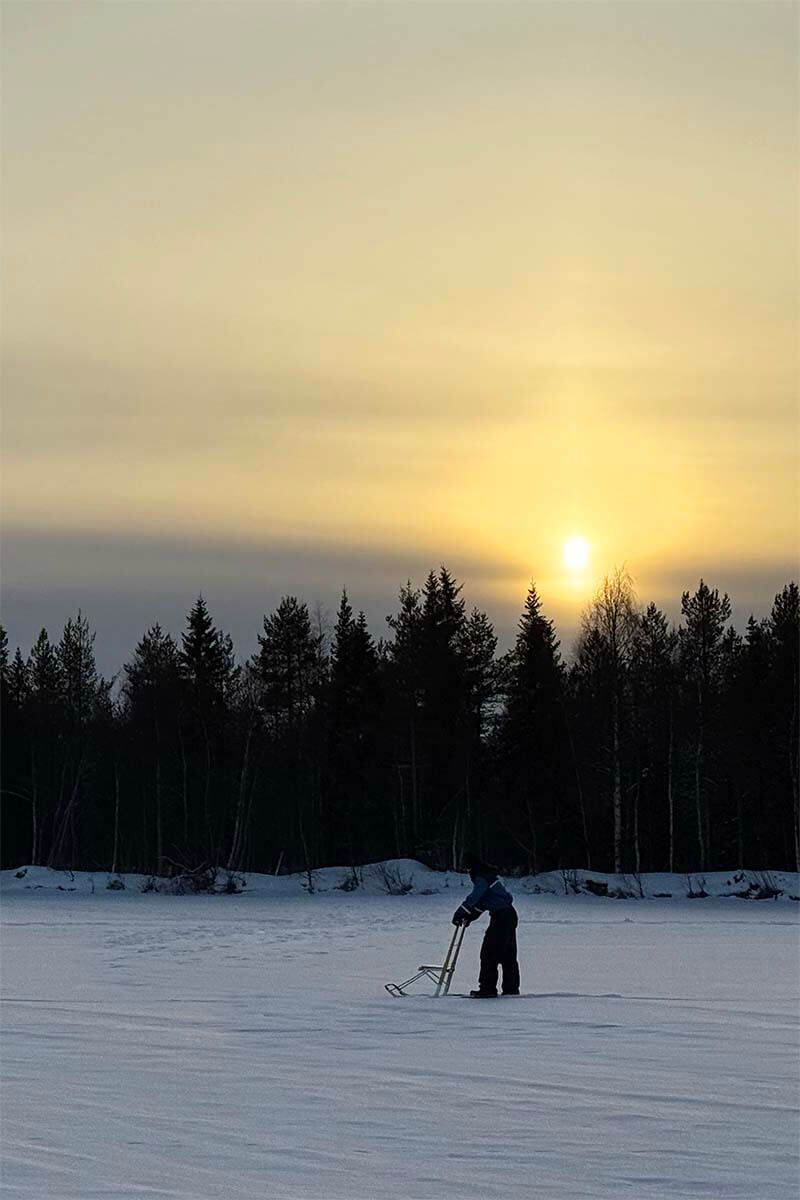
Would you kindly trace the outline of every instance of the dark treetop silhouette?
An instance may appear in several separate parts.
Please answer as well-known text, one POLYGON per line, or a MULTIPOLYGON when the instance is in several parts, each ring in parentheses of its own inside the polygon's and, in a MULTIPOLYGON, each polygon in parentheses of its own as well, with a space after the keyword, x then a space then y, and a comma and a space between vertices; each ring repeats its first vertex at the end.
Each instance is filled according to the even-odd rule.
POLYGON ((264 621, 257 654, 237 664, 230 638, 216 627, 201 596, 191 610, 180 645, 156 624, 145 633, 114 687, 96 673, 90 625, 81 613, 68 620, 57 644, 42 630, 26 660, 0 636, 2 683, 2 863, 166 874, 200 866, 276 872, 412 856, 439 867, 459 867, 467 844, 505 867, 537 871, 562 867, 635 872, 749 868, 800 869, 800 807, 798 801, 798 587, 787 583, 764 621, 751 618, 743 637, 730 626, 730 601, 701 580, 694 594, 684 593, 678 629, 652 604, 641 610, 623 570, 606 579, 586 613, 571 664, 565 662, 534 585, 527 594, 514 647, 501 657, 488 615, 467 609, 460 586, 443 566, 418 589, 404 585, 386 640, 376 643, 344 593, 331 638, 313 624, 306 605, 289 596, 264 621))

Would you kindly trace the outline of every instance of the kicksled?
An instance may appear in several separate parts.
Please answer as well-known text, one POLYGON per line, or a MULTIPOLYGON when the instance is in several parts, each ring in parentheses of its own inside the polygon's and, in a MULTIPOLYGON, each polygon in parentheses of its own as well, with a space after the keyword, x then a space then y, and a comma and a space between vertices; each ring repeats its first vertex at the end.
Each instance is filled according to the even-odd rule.
POLYGON ((389 994, 398 997, 405 996, 409 994, 405 989, 423 978, 427 978, 436 985, 434 996, 448 995, 467 925, 462 923, 455 928, 443 965, 421 965, 416 974, 401 983, 385 983, 385 988, 389 994))

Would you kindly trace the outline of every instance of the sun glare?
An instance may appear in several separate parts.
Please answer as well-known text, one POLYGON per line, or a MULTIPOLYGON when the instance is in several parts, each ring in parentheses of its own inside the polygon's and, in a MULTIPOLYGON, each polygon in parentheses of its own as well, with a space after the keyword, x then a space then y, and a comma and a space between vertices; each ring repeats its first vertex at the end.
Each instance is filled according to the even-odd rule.
POLYGON ((569 539, 565 544, 563 553, 565 565, 572 571, 581 571, 587 564, 589 556, 589 545, 583 538, 575 536, 569 539))

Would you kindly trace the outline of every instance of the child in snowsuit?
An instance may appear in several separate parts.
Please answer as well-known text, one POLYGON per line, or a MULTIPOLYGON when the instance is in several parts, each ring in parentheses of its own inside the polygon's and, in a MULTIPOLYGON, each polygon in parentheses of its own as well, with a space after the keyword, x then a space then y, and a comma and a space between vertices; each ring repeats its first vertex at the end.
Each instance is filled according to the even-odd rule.
POLYGON ((470 993, 473 998, 497 997, 498 967, 502 967, 502 995, 519 995, 520 982, 517 955, 516 933, 518 917, 513 905, 513 898, 503 885, 495 869, 476 859, 468 859, 466 864, 474 886, 470 894, 454 913, 452 920, 454 925, 469 924, 485 911, 489 912, 490 918, 480 951, 479 989, 470 993))

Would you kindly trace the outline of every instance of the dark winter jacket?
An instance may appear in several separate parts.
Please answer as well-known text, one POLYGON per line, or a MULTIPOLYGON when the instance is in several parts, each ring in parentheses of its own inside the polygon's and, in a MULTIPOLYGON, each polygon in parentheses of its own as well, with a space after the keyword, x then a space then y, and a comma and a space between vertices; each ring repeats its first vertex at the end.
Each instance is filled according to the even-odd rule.
POLYGON ((470 873, 474 887, 469 895, 456 911, 453 919, 472 921, 487 911, 491 914, 512 908, 513 897, 493 870, 476 868, 470 873))

